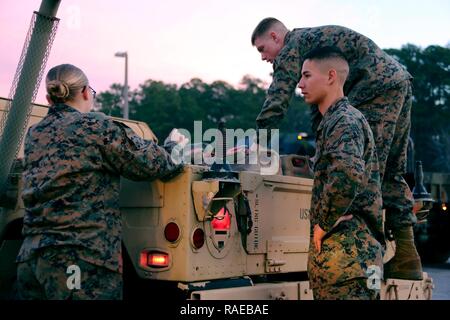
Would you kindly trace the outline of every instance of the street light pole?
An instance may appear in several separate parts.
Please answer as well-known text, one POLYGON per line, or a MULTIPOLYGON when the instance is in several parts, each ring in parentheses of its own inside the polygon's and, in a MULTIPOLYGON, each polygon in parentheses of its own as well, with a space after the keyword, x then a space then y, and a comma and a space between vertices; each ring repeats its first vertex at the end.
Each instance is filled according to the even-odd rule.
POLYGON ((125 77, 123 93, 124 106, 123 107, 123 116, 125 119, 129 119, 129 115, 128 98, 128 56, 127 52, 118 52, 114 55, 117 57, 124 57, 125 59, 125 77))

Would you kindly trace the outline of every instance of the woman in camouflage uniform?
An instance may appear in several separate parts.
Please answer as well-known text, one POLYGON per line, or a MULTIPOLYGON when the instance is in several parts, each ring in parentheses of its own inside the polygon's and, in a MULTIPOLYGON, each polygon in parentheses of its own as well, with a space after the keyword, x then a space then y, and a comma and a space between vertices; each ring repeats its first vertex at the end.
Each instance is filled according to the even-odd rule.
POLYGON ((122 230, 122 221, 118 202, 121 176, 134 180, 149 180, 169 175, 179 169, 171 160, 168 152, 154 142, 141 139, 128 127, 107 117, 102 113, 89 112, 93 105, 95 94, 85 74, 78 68, 68 63, 51 68, 46 77, 47 99, 51 106, 45 118, 28 130, 25 141, 23 201, 26 209, 23 229, 24 241, 17 258, 19 295, 23 299, 122 299, 122 258, 121 254, 122 230))

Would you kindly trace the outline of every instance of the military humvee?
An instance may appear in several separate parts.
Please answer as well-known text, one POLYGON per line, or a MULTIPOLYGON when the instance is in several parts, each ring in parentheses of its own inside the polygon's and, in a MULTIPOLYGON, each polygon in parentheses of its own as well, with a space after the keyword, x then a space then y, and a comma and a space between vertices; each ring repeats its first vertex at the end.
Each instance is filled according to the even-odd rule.
MULTIPOLYGON (((124 297, 146 299, 162 297, 188 299, 284 299, 305 300, 313 298, 306 272, 310 233, 309 211, 313 181, 308 175, 307 160, 298 156, 281 156, 280 167, 275 175, 263 175, 257 170, 247 170, 241 167, 239 171, 214 172, 209 165, 185 165, 182 173, 169 181, 133 182, 125 179, 121 180, 120 203, 123 221, 124 297)), ((24 209, 21 197, 21 158, 24 152, 22 147, 9 177, 9 187, 0 204, 0 297, 8 298, 14 290, 14 283, 16 268, 14 261, 21 243, 22 220, 24 209)), ((381 299, 431 299, 433 286, 431 278, 424 274, 424 281, 412 281, 393 279, 382 280, 379 273, 373 272, 368 279, 368 284, 380 290, 381 299)), ((143 122, 120 119, 115 119, 125 123, 143 138, 157 140, 150 128, 143 122)), ((28 126, 38 122, 48 111, 47 107, 35 104, 28 126)), ((0 99, 0 111, 4 110, 6 99, 0 99)))

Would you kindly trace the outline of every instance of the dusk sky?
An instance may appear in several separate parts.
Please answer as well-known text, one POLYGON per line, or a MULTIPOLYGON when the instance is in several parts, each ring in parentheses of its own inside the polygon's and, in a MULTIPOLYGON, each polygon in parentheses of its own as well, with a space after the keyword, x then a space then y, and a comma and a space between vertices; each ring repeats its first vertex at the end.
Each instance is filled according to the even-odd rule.
MULTIPOLYGON (((60 63, 72 63, 85 71, 92 85, 98 92, 107 90, 112 83, 123 83, 124 73, 124 58, 113 57, 116 51, 127 51, 129 55, 129 84, 132 91, 147 79, 159 80, 180 85, 196 76, 209 83, 215 80, 224 80, 236 87, 244 75, 248 74, 270 82, 271 65, 261 61, 258 52, 251 46, 250 37, 255 26, 262 18, 273 16, 284 22, 288 28, 309 27, 330 24, 339 24, 353 29, 371 38, 382 48, 399 48, 408 42, 423 47, 433 44, 444 46, 450 44, 450 0, 408 1, 329 0, 319 1, 289 0, 229 0, 225 1, 207 0, 126 1, 112 0, 62 0, 57 15, 61 20, 45 71, 60 63)), ((0 97, 8 97, 33 11, 38 10, 42 0, 0 0, 0 61, 1 65, 0 80, 0 97)), ((43 80, 36 101, 42 104, 45 100, 43 80)))

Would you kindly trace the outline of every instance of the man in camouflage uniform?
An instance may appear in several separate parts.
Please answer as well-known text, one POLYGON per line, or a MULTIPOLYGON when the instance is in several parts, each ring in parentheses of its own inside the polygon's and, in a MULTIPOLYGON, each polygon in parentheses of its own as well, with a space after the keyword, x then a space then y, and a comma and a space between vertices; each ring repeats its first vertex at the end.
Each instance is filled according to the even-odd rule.
MULTIPOLYGON (((326 26, 288 30, 281 22, 274 18, 266 18, 259 23, 252 35, 252 43, 261 54, 262 59, 273 64, 273 81, 268 90, 267 96, 261 111, 257 118, 257 128, 274 129, 287 112, 290 99, 301 76, 300 72, 305 54, 314 48, 324 46, 336 46, 342 51, 350 66, 350 72, 343 91, 351 104, 363 113, 372 129, 377 149, 382 188, 383 206, 386 211, 386 229, 392 230, 397 246, 396 256, 385 265, 385 277, 408 279, 422 279, 422 269, 420 259, 414 244, 412 225, 417 221, 413 211, 413 196, 403 176, 406 170, 406 156, 408 139, 410 128, 410 113, 412 100, 411 83, 412 76, 397 61, 382 50, 370 39, 350 29, 339 26, 326 26)), ((321 119, 315 116, 315 128, 321 119)))
POLYGON ((317 129, 316 153, 314 159, 314 181, 311 204, 311 237, 308 261, 308 274, 315 299, 369 299, 377 299, 377 287, 369 287, 367 281, 368 274, 378 269, 380 275, 382 268, 382 246, 379 241, 383 241, 381 186, 375 144, 370 127, 363 115, 351 105, 343 93, 343 86, 348 73, 348 64, 340 50, 335 47, 318 47, 306 55, 302 70, 302 76, 299 86, 307 103, 316 104, 323 118, 317 129))
MULTIPOLYGON (((23 299, 122 299, 122 257, 121 253, 122 231, 122 219, 119 207, 120 176, 135 180, 147 180, 170 176, 177 173, 181 168, 173 163, 168 152, 152 141, 143 140, 124 124, 112 120, 101 113, 81 112, 82 107, 75 107, 77 101, 87 102, 87 111, 92 103, 92 95, 85 85, 83 91, 75 89, 76 97, 66 103, 54 103, 44 119, 29 129, 24 146, 23 198, 25 210, 23 234, 25 238, 17 259, 19 296, 23 299), (80 288, 70 285, 73 272, 67 269, 75 265, 81 273, 80 288)), ((59 72, 77 67, 63 64, 59 72)))

